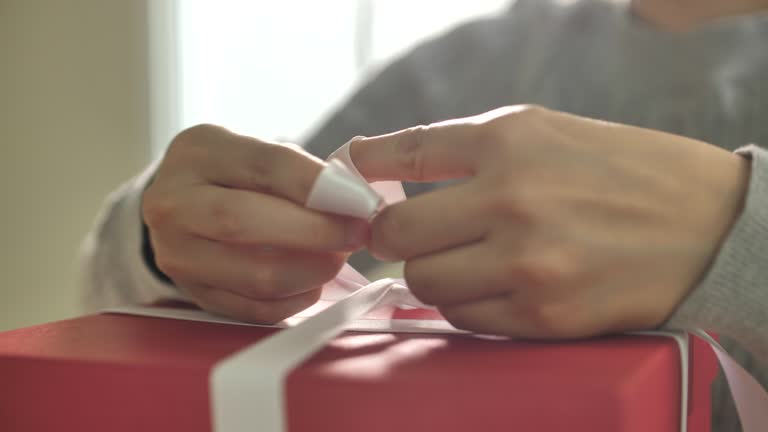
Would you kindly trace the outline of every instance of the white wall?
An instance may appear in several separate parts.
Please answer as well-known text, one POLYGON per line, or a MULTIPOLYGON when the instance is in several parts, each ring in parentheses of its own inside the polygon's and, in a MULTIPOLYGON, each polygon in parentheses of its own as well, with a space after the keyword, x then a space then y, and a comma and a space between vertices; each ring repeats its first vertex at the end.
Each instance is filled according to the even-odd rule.
POLYGON ((325 110, 342 99, 366 69, 393 57, 423 38, 473 16, 499 10, 508 0, 477 0, 473 2, 445 2, 441 0, 351 0, 324 2, 306 0, 245 1, 237 0, 0 0, 0 243, 0 331, 76 315, 78 281, 76 261, 79 242, 91 224, 103 198, 121 182, 140 170, 150 156, 150 139, 158 151, 177 127, 202 122, 215 122, 265 138, 297 138, 316 123, 325 110), (152 5, 154 33, 169 39, 153 46, 153 77, 162 79, 149 100, 147 3, 152 5), (360 45, 353 42, 366 29, 364 61, 360 62, 360 45), (179 28, 167 26, 169 18, 178 18, 179 28), (151 130, 149 107, 157 109, 151 130))
POLYGON ((0 0, 0 203, 0 330, 72 316, 77 313, 77 284, 76 260, 79 241, 89 227, 102 200, 117 184, 139 170, 149 155, 148 136, 145 1, 101 0, 0 0))
POLYGON ((300 140, 321 121, 328 109, 343 101, 368 71, 398 55, 424 39, 447 30, 463 21, 499 11, 507 6, 509 0, 446 1, 442 0, 338 0, 328 1, 294 0, 252 1, 238 0, 176 0, 179 7, 178 23, 179 47, 179 124, 184 127, 204 122, 218 123, 241 133, 268 139, 300 140))

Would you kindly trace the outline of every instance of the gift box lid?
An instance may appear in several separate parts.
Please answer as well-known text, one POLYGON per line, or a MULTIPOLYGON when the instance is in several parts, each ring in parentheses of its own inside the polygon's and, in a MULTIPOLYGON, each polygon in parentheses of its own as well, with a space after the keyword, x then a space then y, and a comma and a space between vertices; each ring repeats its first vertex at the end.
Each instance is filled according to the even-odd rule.
MULTIPOLYGON (((380 431, 465 431, 471 428, 487 431, 516 429, 546 431, 678 431, 680 422, 681 375, 680 348, 673 339, 661 336, 614 336, 583 341, 543 343, 487 340, 469 335, 364 333, 345 333, 288 375, 285 396, 290 431, 380 431)), ((22 329, 0 333, 0 430, 27 431, 67 430, 156 431, 210 431, 211 425, 208 379, 212 366, 225 357, 280 330, 110 314, 99 314, 22 329)), ((709 385, 715 373, 714 362, 702 356, 703 361, 695 361, 691 380, 689 430, 707 430, 709 411, 709 385)))

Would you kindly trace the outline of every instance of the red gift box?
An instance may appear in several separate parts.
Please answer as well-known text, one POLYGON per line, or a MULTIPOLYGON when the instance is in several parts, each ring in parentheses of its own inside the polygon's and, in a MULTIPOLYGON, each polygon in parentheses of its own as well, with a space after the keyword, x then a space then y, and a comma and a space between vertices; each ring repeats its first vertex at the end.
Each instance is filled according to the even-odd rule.
MULTIPOLYGON (((709 346, 693 337, 689 351, 688 412, 681 413, 681 351, 676 341, 670 337, 625 335, 581 341, 552 343, 488 340, 468 335, 366 333, 345 333, 288 375, 284 390, 290 432, 321 431, 499 431, 520 430, 553 431, 680 431, 681 414, 687 416, 688 431, 710 431, 710 385, 718 368, 709 346)), ((109 314, 100 314, 0 333, 0 431, 201 431, 212 431, 209 395, 209 374, 215 362, 279 330, 275 329, 109 314)))

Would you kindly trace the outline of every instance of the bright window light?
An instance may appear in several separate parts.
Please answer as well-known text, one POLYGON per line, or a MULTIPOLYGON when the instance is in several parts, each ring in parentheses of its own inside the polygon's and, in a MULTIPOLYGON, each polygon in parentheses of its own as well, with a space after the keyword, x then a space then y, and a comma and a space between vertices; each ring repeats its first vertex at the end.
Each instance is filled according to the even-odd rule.
MULTIPOLYGON (((167 105, 178 112, 166 116, 178 124, 172 126, 177 130, 199 123, 216 123, 241 133, 267 139, 280 139, 300 142, 307 132, 317 126, 329 109, 342 102, 370 70, 400 54, 425 38, 477 16, 497 12, 506 7, 507 0, 442 1, 432 0, 345 0, 329 1, 289 0, 262 1, 230 0, 175 0, 174 5, 177 42, 169 45, 176 53, 168 53, 168 59, 177 59, 173 74, 177 78, 175 91, 167 92, 168 97, 178 99, 167 105)), ((161 152, 163 144, 156 145, 155 149, 161 152)))

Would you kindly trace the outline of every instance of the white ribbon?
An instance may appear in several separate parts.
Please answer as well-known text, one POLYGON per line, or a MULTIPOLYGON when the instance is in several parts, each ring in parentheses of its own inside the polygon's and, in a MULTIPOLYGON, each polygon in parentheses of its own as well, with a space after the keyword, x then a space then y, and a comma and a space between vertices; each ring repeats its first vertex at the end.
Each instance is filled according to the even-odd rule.
POLYGON ((724 348, 708 334, 701 330, 691 332, 709 343, 718 359, 727 381, 742 427, 742 432, 755 432, 768 430, 768 394, 761 384, 730 356, 724 348))
POLYGON ((370 284, 351 294, 346 298, 291 329, 281 331, 277 335, 255 344, 221 361, 214 367, 210 377, 210 389, 214 430, 218 432, 249 432, 256 430, 267 432, 282 432, 287 430, 284 415, 285 411, 283 390, 285 378, 289 372, 343 331, 354 320, 362 316, 393 293, 394 281, 390 279, 383 279, 370 284))

